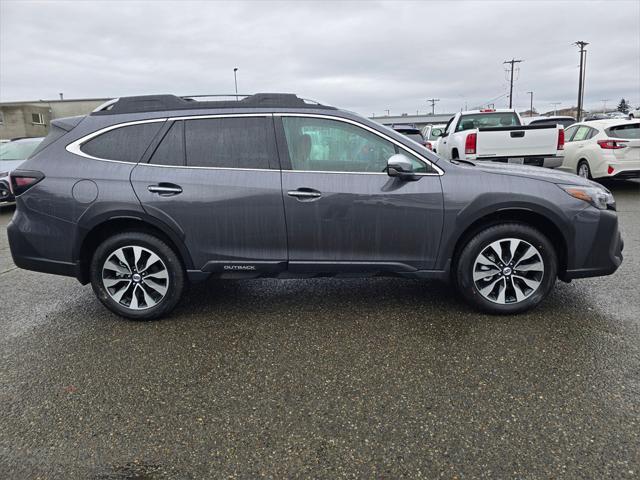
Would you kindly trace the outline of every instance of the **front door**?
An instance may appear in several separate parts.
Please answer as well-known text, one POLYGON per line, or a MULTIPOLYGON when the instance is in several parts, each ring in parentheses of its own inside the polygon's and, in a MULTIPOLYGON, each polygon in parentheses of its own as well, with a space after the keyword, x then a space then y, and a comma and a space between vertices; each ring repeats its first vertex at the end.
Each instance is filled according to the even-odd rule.
POLYGON ((279 130, 279 151, 283 166, 282 179, 288 239, 289 267, 292 271, 330 272, 409 271, 432 268, 437 255, 442 227, 443 199, 440 179, 434 169, 407 151, 401 151, 412 159, 415 170, 422 173, 418 181, 405 181, 390 177, 386 173, 387 160, 402 148, 374 131, 347 120, 324 118, 307 114, 276 117, 276 125, 279 130))
POLYGON ((177 120, 168 126, 166 133, 147 163, 139 163, 130 176, 136 193, 146 211, 181 232, 196 269, 220 273, 253 273, 258 275, 284 269, 286 265, 286 234, 279 166, 276 152, 273 119, 270 115, 227 116, 177 120))

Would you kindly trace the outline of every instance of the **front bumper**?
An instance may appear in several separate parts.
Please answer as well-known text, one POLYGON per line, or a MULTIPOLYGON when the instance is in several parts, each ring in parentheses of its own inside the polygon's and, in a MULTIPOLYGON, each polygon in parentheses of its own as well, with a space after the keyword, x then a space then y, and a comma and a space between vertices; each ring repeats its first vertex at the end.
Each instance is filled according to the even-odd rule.
POLYGON ((623 261, 623 254, 624 242, 618 227, 618 218, 615 212, 607 210, 602 211, 589 207, 576 216, 576 234, 572 245, 569 245, 567 269, 558 276, 564 281, 581 278, 610 275, 616 271, 623 261))

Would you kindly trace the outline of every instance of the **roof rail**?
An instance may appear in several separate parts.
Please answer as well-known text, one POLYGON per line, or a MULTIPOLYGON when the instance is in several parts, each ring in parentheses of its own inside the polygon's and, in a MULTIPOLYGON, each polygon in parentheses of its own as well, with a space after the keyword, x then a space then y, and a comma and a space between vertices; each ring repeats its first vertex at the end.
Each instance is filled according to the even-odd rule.
POLYGON ((105 115, 176 110, 240 108, 298 108, 335 109, 335 107, 323 105, 317 102, 300 98, 294 94, 284 93, 259 93, 251 95, 228 94, 182 96, 168 95, 170 94, 124 97, 117 98, 100 105, 90 115, 105 115), (231 100, 222 100, 204 101, 196 100, 196 98, 208 98, 231 97, 231 100))

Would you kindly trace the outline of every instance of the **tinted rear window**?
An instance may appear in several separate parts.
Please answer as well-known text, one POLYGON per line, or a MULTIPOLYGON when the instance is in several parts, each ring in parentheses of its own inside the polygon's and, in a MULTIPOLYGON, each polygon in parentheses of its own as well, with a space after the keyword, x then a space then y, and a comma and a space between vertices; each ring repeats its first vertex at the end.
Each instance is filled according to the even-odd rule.
POLYGON ((275 157, 274 135, 272 123, 270 119, 258 117, 228 118, 188 120, 185 123, 186 157, 188 166, 228 168, 250 168, 269 169, 269 159, 275 157))
POLYGON ((609 128, 605 131, 609 137, 628 139, 640 139, 640 123, 633 123, 631 124, 627 124, 615 126, 609 128))
POLYGON ((496 112, 494 113, 482 113, 466 115, 461 117, 456 128, 456 132, 477 128, 505 127, 512 126, 519 126, 520 122, 516 114, 512 112, 496 112))
POLYGON ((122 127, 108 131, 90 140, 81 147, 82 152, 97 158, 122 161, 127 162, 138 162, 151 142, 162 126, 164 122, 152 122, 122 127))

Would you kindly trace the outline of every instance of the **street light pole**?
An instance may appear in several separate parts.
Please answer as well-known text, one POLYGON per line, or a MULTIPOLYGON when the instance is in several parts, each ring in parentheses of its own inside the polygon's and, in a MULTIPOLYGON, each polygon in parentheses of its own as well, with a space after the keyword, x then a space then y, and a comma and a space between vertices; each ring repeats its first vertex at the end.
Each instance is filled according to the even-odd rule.
POLYGON ((235 67, 233 71, 234 71, 234 80, 235 86, 236 102, 238 99, 238 94, 237 79, 237 75, 238 67, 235 67))
POLYGON ((533 115, 533 91, 528 91, 530 92, 526 92, 530 95, 530 117, 534 116, 533 115))

